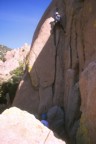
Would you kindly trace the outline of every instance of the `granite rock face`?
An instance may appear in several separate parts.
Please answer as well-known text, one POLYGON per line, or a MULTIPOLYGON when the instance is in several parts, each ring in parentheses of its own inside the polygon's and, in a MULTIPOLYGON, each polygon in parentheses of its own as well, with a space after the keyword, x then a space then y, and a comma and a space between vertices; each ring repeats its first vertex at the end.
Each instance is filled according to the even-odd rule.
POLYGON ((96 140, 96 108, 95 110, 96 102, 96 76, 95 78, 96 72, 96 62, 93 62, 89 64, 82 73, 81 77, 80 78, 79 85, 80 83, 81 99, 82 103, 81 104, 81 111, 83 112, 81 117, 80 124, 80 129, 78 130, 78 134, 81 138, 82 142, 84 139, 85 143, 91 144, 95 144, 96 140), (82 134, 82 138, 81 136, 82 134))
POLYGON ((54 106, 64 107, 65 118, 64 123, 65 121, 65 130, 70 143, 75 144, 75 143, 79 144, 82 136, 81 143, 90 143, 91 138, 91 144, 96 144, 95 133, 96 121, 96 114, 95 103, 96 99, 95 94, 95 72, 96 50, 96 1, 94 0, 58 0, 53 0, 41 19, 34 34, 33 40, 28 58, 28 63, 26 71, 24 77, 19 86, 14 100, 13 105, 28 111, 32 113, 43 114, 41 113, 47 112, 54 106), (55 31, 53 31, 53 24, 54 18, 53 20, 54 11, 57 6, 62 17, 62 24, 64 29, 62 29, 60 25, 55 27, 55 31))

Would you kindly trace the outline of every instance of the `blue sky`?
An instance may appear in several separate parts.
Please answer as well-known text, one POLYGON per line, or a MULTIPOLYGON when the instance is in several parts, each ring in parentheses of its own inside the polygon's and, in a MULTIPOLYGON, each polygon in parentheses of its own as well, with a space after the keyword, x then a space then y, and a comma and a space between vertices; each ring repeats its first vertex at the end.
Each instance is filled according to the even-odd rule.
POLYGON ((32 39, 33 35, 33 34, 40 19, 46 9, 52 0, 0 0, 0 44, 6 45, 7 46, 11 48, 15 48, 20 47, 25 43, 31 44, 32 39))

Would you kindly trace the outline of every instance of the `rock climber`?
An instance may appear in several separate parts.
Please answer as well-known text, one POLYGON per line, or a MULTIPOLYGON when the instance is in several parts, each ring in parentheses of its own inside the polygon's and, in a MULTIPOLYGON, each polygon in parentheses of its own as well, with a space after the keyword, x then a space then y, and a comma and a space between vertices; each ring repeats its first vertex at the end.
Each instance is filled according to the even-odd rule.
POLYGON ((58 8, 56 8, 54 15, 55 24, 56 24, 61 21, 61 16, 58 11, 58 8))
MULTIPOLYGON (((62 18, 59 12, 58 8, 57 7, 54 14, 54 27, 57 26, 58 26, 62 28, 64 30, 63 26, 62 22, 62 18)), ((66 31, 64 31, 64 32, 65 32, 66 31)))
POLYGON ((61 28, 64 32, 65 34, 65 32, 62 22, 62 18, 59 12, 58 8, 56 8, 54 14, 54 21, 50 23, 52 28, 51 33, 54 34, 56 33, 56 29, 59 28, 61 28))
POLYGON ((47 114, 45 113, 44 112, 41 116, 41 122, 44 126, 49 127, 49 125, 47 119, 47 114))

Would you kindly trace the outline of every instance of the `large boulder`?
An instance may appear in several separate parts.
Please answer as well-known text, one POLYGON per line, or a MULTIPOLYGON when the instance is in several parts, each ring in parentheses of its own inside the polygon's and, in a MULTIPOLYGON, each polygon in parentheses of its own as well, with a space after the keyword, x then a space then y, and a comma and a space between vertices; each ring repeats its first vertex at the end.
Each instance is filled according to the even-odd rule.
POLYGON ((50 109, 49 110, 47 114, 49 126, 50 130, 51 128, 54 132, 58 133, 58 135, 62 137, 63 140, 65 137, 66 137, 64 129, 65 125, 64 117, 65 115, 63 108, 56 106, 55 106, 50 109))
POLYGON ((81 100, 82 101, 81 106, 82 116, 80 122, 80 128, 78 130, 78 135, 79 139, 82 139, 79 141, 82 141, 88 144, 95 144, 96 142, 96 107, 95 109, 96 103, 96 62, 93 62, 88 65, 88 66, 81 75, 79 84, 80 84, 81 100))
POLYGON ((1 114, 0 117, 0 143, 3 144, 22 144, 44 144, 42 143, 47 144, 65 144, 65 142, 61 140, 56 138, 51 130, 46 127, 38 120, 32 115, 25 111, 23 111, 15 107, 8 109, 1 114))
MULTIPOLYGON (((28 110, 27 107, 25 109, 25 102, 27 97, 28 106, 29 105, 31 105, 33 108, 34 110, 34 105, 36 105, 37 105, 36 111, 40 114, 44 112, 46 112, 53 106, 53 102, 55 106, 58 102, 59 105, 63 105, 63 97, 64 93, 63 86, 61 88, 61 85, 63 85, 63 74, 62 70, 61 59, 60 54, 62 54, 62 45, 59 49, 55 47, 54 40, 54 34, 52 34, 52 22, 54 21, 53 17, 54 11, 56 7, 55 5, 57 4, 60 9, 60 11, 62 15, 63 18, 65 14, 64 5, 64 4, 63 0, 59 1, 61 2, 55 1, 53 1, 48 8, 44 14, 41 20, 38 25, 34 35, 32 44, 28 59, 28 66, 27 64, 28 69, 27 70, 28 72, 26 77, 30 77, 30 81, 28 81, 28 78, 24 78, 24 83, 20 83, 19 90, 17 93, 13 103, 13 106, 15 106, 28 110), (26 87, 26 89, 30 89, 28 88, 32 87, 29 91, 31 90, 31 92, 29 96, 29 92, 28 94, 24 92, 24 87, 26 87), (34 99, 29 100, 29 98, 31 94, 35 99, 34 103, 33 100, 34 99), (59 101, 59 104, 58 101, 59 97, 61 97, 59 101), (37 103, 38 100, 39 102, 38 106, 37 103), (26 84, 25 80, 26 82, 27 80, 27 86, 26 84), (60 71, 58 70, 59 68, 60 70, 60 71), (39 96, 37 95, 38 93, 39 95, 39 96), (57 57, 58 54, 58 59, 57 57), (54 101, 53 99, 54 96, 54 101), (38 107, 38 111, 37 109, 38 107)), ((62 40, 64 34, 63 30, 60 30, 62 35, 59 42, 60 44, 60 40, 63 44, 63 38, 62 40)), ((58 37, 60 37, 60 33, 58 33, 58 37)), ((32 108, 31 111, 33 112, 32 108)))

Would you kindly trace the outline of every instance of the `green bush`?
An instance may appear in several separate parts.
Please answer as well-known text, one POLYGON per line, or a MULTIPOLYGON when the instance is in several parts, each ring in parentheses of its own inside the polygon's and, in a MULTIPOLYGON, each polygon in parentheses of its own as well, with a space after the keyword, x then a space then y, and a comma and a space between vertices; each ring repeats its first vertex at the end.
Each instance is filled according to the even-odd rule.
POLYGON ((24 72, 23 73, 23 68, 21 65, 20 67, 12 71, 11 74, 12 75, 11 79, 10 79, 6 82, 3 83, 0 87, 0 98, 3 99, 1 98, 6 98, 6 93, 10 93, 9 94, 11 100, 11 104, 12 103, 16 93, 18 86, 24 72))

